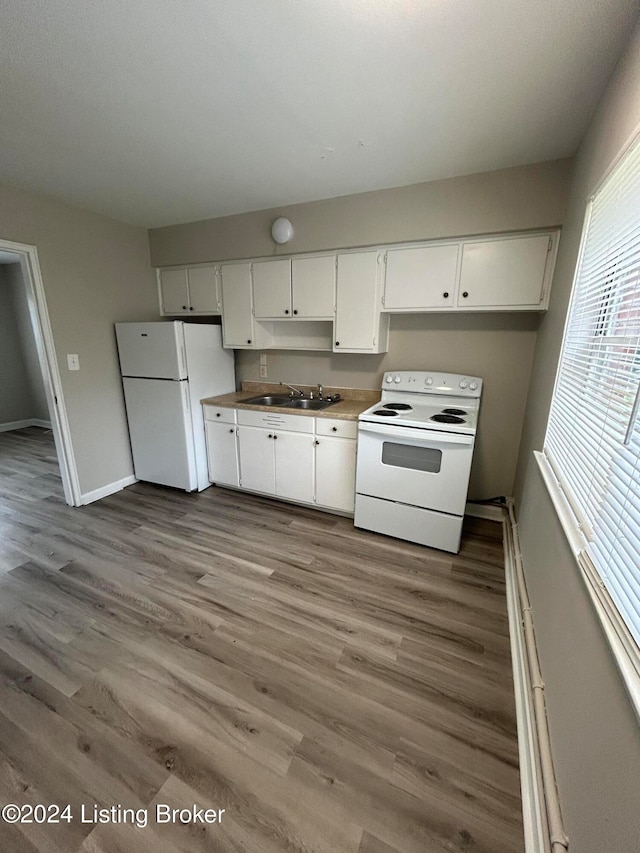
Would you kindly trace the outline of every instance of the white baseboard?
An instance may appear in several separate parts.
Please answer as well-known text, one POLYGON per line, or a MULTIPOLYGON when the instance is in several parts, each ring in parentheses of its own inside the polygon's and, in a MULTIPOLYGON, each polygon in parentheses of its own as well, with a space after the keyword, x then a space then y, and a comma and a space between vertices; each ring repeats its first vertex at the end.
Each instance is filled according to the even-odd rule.
POLYGON ((96 501, 122 490, 124 488, 137 482, 137 479, 133 474, 120 480, 111 483, 92 491, 81 494, 81 505, 85 505, 96 501))
POLYGON ((465 515, 496 521, 502 523, 504 518, 503 510, 502 507, 496 505, 482 504, 467 503, 465 507, 465 515))
POLYGON ((33 426, 36 426, 51 429, 51 422, 40 419, 26 419, 22 420, 0 424, 0 432, 10 431, 22 429, 33 426))

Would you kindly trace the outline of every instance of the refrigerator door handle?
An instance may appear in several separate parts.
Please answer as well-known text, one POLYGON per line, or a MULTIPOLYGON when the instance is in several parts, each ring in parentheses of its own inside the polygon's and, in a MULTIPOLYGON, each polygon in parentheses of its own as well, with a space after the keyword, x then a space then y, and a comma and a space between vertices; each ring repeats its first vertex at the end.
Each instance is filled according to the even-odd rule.
POLYGON ((188 384, 185 382, 183 386, 183 394, 185 409, 185 411, 188 415, 190 412, 190 400, 188 384))
POLYGON ((187 364, 186 357, 185 348, 184 344, 180 344, 180 351, 181 365, 183 372, 183 377, 188 377, 187 364))

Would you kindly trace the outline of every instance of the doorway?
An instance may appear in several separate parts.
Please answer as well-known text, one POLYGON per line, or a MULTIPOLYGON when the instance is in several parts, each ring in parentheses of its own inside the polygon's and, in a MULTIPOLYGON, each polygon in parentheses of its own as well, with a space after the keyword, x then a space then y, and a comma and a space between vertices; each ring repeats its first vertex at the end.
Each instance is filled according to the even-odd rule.
MULTIPOLYGON (((26 359, 25 371, 32 374, 33 417, 27 418, 34 426, 51 426, 60 473, 64 498, 67 504, 78 507, 81 503, 80 491, 54 345, 36 247, 0 240, 0 266, 9 271, 3 277, 0 286, 8 286, 7 278, 16 293, 16 304, 23 306, 22 321, 29 327, 26 331, 32 333, 32 351, 26 359)), ((13 421, 19 425, 22 419, 18 418, 13 421)))

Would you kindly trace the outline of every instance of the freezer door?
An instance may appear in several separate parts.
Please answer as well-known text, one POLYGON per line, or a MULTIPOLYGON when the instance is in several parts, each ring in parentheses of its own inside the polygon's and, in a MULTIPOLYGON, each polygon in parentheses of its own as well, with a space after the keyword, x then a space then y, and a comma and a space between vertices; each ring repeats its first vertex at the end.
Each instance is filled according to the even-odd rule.
POLYGON ((116 332, 122 377, 126 376, 178 380, 187 378, 187 366, 182 321, 169 322, 121 323, 116 324, 116 332))
POLYGON ((188 382, 152 379, 124 378, 123 381, 135 475, 141 480, 191 491, 197 488, 197 481, 193 435, 190 410, 188 382))

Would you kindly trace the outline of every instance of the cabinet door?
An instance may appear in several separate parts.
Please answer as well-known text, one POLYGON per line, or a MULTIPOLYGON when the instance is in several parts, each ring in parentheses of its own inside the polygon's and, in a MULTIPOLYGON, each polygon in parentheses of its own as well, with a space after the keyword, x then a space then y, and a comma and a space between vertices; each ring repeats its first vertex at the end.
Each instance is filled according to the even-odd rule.
POLYGON ((378 302, 378 253, 374 251, 338 254, 335 335, 334 347, 336 351, 349 350, 374 351, 375 347, 376 329, 380 306, 378 302))
POLYGON ((293 314, 301 318, 333 319, 335 307, 336 255, 326 256, 292 259, 292 274, 293 314))
POLYGON ((160 281, 160 287, 161 309, 162 313, 172 315, 189 314, 189 301, 187 277, 187 271, 185 267, 181 269, 169 269, 161 270, 159 275, 160 281))
POLYGON ((276 495, 301 502, 312 503, 314 496, 314 440, 312 435, 277 431, 275 442, 275 491, 276 495))
POLYGON ((356 441, 352 439, 331 438, 319 437, 316 447, 316 503, 320 506, 337 509, 347 512, 354 512, 356 453, 356 441))
POLYGON ((204 314, 220 314, 219 299, 217 289, 217 277, 215 267, 188 268, 188 276, 190 307, 192 312, 204 314))
POLYGON ((213 483, 235 486, 239 486, 238 456, 235 425, 221 422, 205 422, 209 479, 213 483))
POLYGON ((454 298, 459 248, 458 243, 438 246, 388 250, 386 257, 385 290, 384 303, 385 309, 422 309, 443 308, 454 305, 454 298))
POLYGON ((275 261, 253 262, 253 292, 255 317, 262 319, 274 318, 278 319, 290 317, 292 312, 291 301, 291 259, 282 259, 275 261))
POLYGON ((272 430, 245 426, 238 426, 238 444, 240 475, 240 480, 242 488, 270 494, 275 492, 274 442, 272 430))
POLYGON ((464 308, 481 307, 519 307, 524 306, 539 307, 542 298, 545 270, 552 243, 550 235, 535 236, 468 243, 463 245, 460 281, 458 295, 458 307, 464 308))
POLYGON ((251 289, 251 265, 247 263, 222 265, 221 274, 222 306, 223 310, 222 319, 224 342, 224 347, 247 347, 253 345, 253 323, 251 289))

